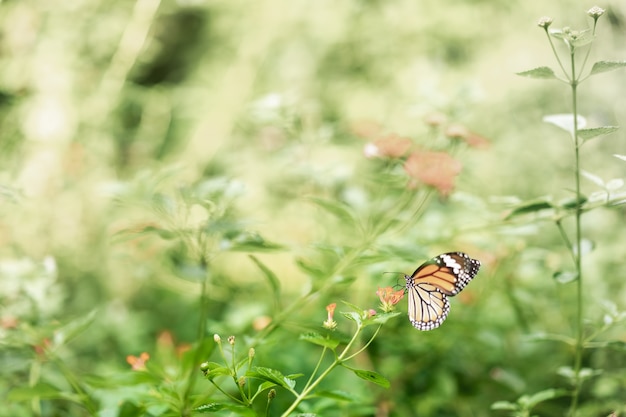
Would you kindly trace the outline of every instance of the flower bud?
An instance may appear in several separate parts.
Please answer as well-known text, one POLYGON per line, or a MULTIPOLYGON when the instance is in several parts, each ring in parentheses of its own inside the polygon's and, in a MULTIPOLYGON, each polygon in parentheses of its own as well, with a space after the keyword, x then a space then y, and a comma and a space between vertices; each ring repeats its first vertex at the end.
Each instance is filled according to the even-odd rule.
POLYGON ((587 11, 587 14, 595 20, 596 20, 605 13, 605 10, 597 6, 595 6, 593 7, 587 11))
POLYGON ((543 28, 547 30, 550 25, 552 24, 553 20, 551 17, 543 16, 538 21, 538 26, 543 28))

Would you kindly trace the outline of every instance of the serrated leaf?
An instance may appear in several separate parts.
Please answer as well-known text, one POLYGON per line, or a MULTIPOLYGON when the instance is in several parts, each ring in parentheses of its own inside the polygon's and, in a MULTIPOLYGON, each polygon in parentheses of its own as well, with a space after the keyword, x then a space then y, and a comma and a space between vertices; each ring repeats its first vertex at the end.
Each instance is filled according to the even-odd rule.
POLYGON ((516 73, 521 76, 540 79, 557 79, 557 78, 554 72, 551 68, 544 66, 536 68, 529 70, 516 73))
POLYGON ((612 133, 618 130, 620 128, 616 126, 605 126, 601 127, 582 129, 578 129, 578 136, 585 141, 600 136, 612 133))
POLYGON ((390 383, 385 377, 374 371, 366 370, 362 370, 347 368, 350 369, 360 378, 376 384, 382 387, 386 388, 390 388, 390 383))
POLYGON ((355 401, 354 395, 347 392, 336 390, 331 390, 327 391, 319 391, 314 394, 315 397, 319 397, 330 398, 335 400, 351 402, 355 401))
POLYGON ((560 271, 555 273, 554 273, 553 277, 558 283, 562 284, 566 284, 574 281, 577 280, 578 276, 577 272, 571 271, 560 271))
POLYGON ((335 339, 324 336, 314 332, 310 332, 312 333, 300 334, 299 339, 328 348, 333 350, 339 345, 340 341, 335 339))
POLYGON ((249 257, 257 266, 263 273, 271 287, 273 292, 274 297, 277 302, 280 294, 280 287, 281 289, 280 281, 271 269, 270 269, 256 257, 250 254, 249 257))
POLYGON ((271 368, 259 367, 254 367, 254 370, 246 373, 246 376, 264 380, 275 383, 280 386, 292 392, 296 384, 296 381, 284 375, 279 371, 271 368))
POLYGON ((599 61, 593 64, 590 74, 595 74, 609 71, 621 68, 626 67, 626 61, 599 61))

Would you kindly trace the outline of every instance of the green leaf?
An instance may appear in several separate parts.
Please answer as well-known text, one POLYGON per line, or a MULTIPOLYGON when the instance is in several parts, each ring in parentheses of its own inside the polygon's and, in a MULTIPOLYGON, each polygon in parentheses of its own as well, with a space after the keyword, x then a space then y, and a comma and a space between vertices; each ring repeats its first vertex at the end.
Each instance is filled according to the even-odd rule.
POLYGON ((85 315, 71 321, 55 331, 54 336, 54 344, 58 346, 58 345, 62 345, 67 343, 84 331, 89 327, 94 320, 96 315, 96 310, 94 309, 85 315))
POLYGON ((309 200, 325 210, 332 214, 339 220, 344 222, 348 222, 353 225, 356 223, 351 211, 350 207, 344 203, 337 201, 333 201, 325 199, 314 197, 309 197, 309 200))
POLYGON ((583 129, 578 129, 578 136, 585 141, 600 136, 612 133, 618 130, 620 128, 617 126, 602 126, 604 127, 599 127, 583 129))
POLYGON ((335 390, 329 390, 327 391, 322 391, 316 392, 313 396, 317 397, 321 397, 328 398, 340 401, 354 402, 355 400, 354 395, 343 391, 335 390))
POLYGON ((333 350, 339 345, 340 341, 335 339, 324 336, 314 332, 299 335, 299 339, 328 348, 333 350))
POLYGON ((590 74, 595 74, 609 71, 621 68, 626 67, 626 61, 599 61, 593 64, 590 74))
POLYGON ((613 340, 615 341, 611 341, 606 344, 606 347, 609 348, 622 351, 622 352, 626 352, 626 342, 617 340, 613 340))
POLYGON ((296 265, 304 272, 308 275, 315 278, 319 278, 326 277, 327 273, 322 269, 315 266, 311 263, 301 258, 296 258, 296 265))
POLYGON ((283 375, 280 371, 274 369, 262 367, 254 367, 254 370, 246 373, 246 376, 272 382, 292 392, 296 384, 296 381, 288 377, 283 375))
POLYGON ((532 78, 543 79, 557 79, 557 78, 554 72, 551 68, 544 66, 536 68, 518 73, 516 74, 518 75, 532 78))
POLYGON ((583 205, 588 201, 588 197, 582 195, 578 198, 574 197, 565 199, 559 202, 559 204, 562 208, 569 209, 574 209, 583 205))
MULTIPOLYGON (((555 114, 544 116, 542 120, 547 123, 549 123, 566 131, 573 136, 574 128, 574 119, 573 114, 567 113, 565 114, 555 114)), ((578 115, 576 124, 579 131, 586 125, 587 121, 583 116, 578 115)))
POLYGON ((255 396, 259 394, 265 390, 275 386, 277 386, 278 385, 274 383, 269 381, 265 381, 259 385, 257 389, 257 394, 256 392, 255 396))
POLYGON ((390 382, 385 377, 374 371, 366 370, 362 370, 347 368, 350 369, 360 378, 376 384, 382 387, 386 388, 390 388, 390 382))
POLYGON ((508 220, 514 217, 530 213, 538 212, 543 210, 552 209, 553 207, 552 203, 546 200, 536 200, 534 201, 526 202, 519 206, 513 209, 504 219, 508 220))
POLYGON ((56 388, 50 385, 46 384, 39 384, 32 387, 20 387, 10 390, 7 397, 9 401, 26 401, 38 397, 43 399, 56 398, 60 398, 60 391, 56 388))
POLYGON ((249 408, 244 406, 232 404, 220 403, 210 403, 198 407, 193 410, 199 413, 213 413, 224 410, 228 410, 234 413, 239 416, 250 417, 256 416, 256 412, 249 408))
POLYGON ((385 323, 389 320, 403 314, 403 313, 396 311, 392 312, 384 313, 386 312, 378 313, 372 317, 372 322, 380 324, 384 324, 385 323))
POLYGON ((362 323, 362 319, 361 314, 360 314, 356 312, 341 312, 342 315, 350 320, 354 321, 355 322, 360 326, 362 323))
POLYGON ((529 396, 528 395, 526 403, 529 407, 533 407, 538 404, 544 401, 564 396, 569 395, 568 391, 563 389, 548 389, 546 390, 540 391, 529 396))
POLYGON ((349 307, 355 312, 362 313, 364 310, 360 307, 354 304, 344 300, 340 301, 345 305, 349 307))
POLYGON ((215 377, 222 376, 226 376, 231 375, 231 370, 227 367, 215 362, 208 362, 208 369, 206 373, 205 372, 205 377, 210 380, 214 379, 215 377))
POLYGON ((554 273, 553 277, 558 283, 562 284, 566 284, 577 280, 578 276, 577 272, 571 271, 561 271, 554 273))
POLYGON ((492 410, 517 410, 520 408, 517 404, 506 401, 499 401, 492 404, 491 407, 492 410))
POLYGON ((278 303, 280 293, 280 286, 281 288, 280 282, 277 276, 264 264, 256 257, 252 255, 249 255, 250 258, 257 266, 263 273, 271 287, 273 292, 274 297, 278 303))
POLYGON ((273 242, 268 241, 258 234, 254 233, 242 233, 231 241, 230 240, 230 245, 227 249, 230 251, 239 252, 270 252, 284 249, 284 246, 273 242))

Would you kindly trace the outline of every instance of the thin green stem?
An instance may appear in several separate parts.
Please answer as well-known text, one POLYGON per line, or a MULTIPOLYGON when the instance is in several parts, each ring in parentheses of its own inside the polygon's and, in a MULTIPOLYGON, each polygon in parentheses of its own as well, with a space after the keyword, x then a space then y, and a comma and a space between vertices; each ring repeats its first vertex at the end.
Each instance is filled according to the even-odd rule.
POLYGON ((311 384, 321 365, 323 359, 327 350, 327 346, 324 346, 322 352, 318 361, 309 379, 305 385, 304 388, 305 389, 311 384))
MULTIPOLYGON (((567 78, 570 82, 573 80, 569 75, 564 66, 555 47, 553 42, 552 41, 552 37, 550 36, 548 28, 546 26, 545 31, 545 32, 554 55, 561 69, 567 78)), ((573 78, 573 73, 572 76, 573 78)))
POLYGON ((331 371, 345 360, 348 353, 352 346, 356 341, 363 328, 362 324, 359 324, 355 333, 343 350, 340 355, 338 355, 330 366, 320 374, 318 378, 299 393, 294 401, 290 406, 280 417, 288 417, 297 407, 310 393, 331 371))
POLYGON ((572 257, 574 264, 575 262, 576 264, 577 260, 576 254, 573 248, 573 246, 562 224, 562 219, 560 219, 556 221, 556 223, 557 227, 565 244, 567 247, 568 251, 572 257))
POLYGON ((379 325, 377 329, 376 329, 374 333, 368 341, 368 342, 364 344, 361 348, 351 355, 345 358, 344 357, 344 361, 350 360, 365 350, 373 341, 376 337, 383 325, 379 325))
POLYGON ((574 365, 574 379, 575 383, 569 415, 573 417, 576 412, 581 386, 580 372, 581 372, 584 337, 583 324, 583 286, 582 263, 582 242, 581 223, 582 211, 580 202, 581 200, 581 192, 580 185, 581 181, 580 156, 580 140, 578 134, 577 88, 578 84, 576 73, 574 47, 571 47, 570 51, 572 80, 571 84, 572 94, 572 100, 575 154, 575 189, 577 202, 575 216, 575 266, 577 274, 576 288, 577 296, 576 305, 577 309, 576 326, 576 341, 574 365))

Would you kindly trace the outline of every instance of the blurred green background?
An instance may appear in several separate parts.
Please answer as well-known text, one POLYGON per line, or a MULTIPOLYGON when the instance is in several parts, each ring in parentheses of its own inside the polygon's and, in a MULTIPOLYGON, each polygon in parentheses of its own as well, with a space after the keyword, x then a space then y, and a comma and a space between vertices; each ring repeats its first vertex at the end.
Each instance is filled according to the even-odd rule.
MULTIPOLYGON (((174 273, 186 255, 150 231, 168 215, 173 229, 201 221, 207 212, 178 197, 155 203, 155 195, 177 195, 184 187, 217 196, 237 222, 288 249, 258 256, 279 275, 284 294, 300 294, 309 283, 294 259, 307 256, 314 242, 347 245, 355 237, 301 199, 308 194, 358 199, 364 141, 357 136, 372 126, 415 139, 429 132, 423 118, 438 112, 489 140, 490 147, 462 154, 464 169, 450 202, 436 201, 417 229, 387 238, 399 246, 420 243, 423 252, 364 265, 361 280, 302 307, 301 315, 258 351, 259 358, 286 373, 311 372, 316 351, 293 338, 301 328, 320 326, 328 302, 343 299, 375 307, 383 271, 410 271, 437 251, 462 249, 483 260, 484 268, 463 302, 453 301, 452 316, 440 331, 425 334, 415 331, 403 318, 384 327, 360 367, 375 369, 393 382, 387 391, 340 373, 328 382, 331 387, 351 391, 362 399, 363 408, 329 409, 325 415, 478 416, 505 415, 488 409, 493 402, 562 385, 554 370, 571 362, 571 352, 560 344, 524 340, 530 332, 569 333, 572 314, 567 307, 573 290, 555 284, 549 277, 569 261, 551 223, 531 223, 506 229, 500 226, 505 198, 571 197, 572 151, 567 137, 540 119, 547 114, 571 112, 566 85, 522 78, 514 73, 543 65, 558 67, 536 19, 545 15, 555 18, 554 27, 586 28, 591 21, 584 12, 593 5, 575 1, 504 0, 280 1, 126 0, 0 1, 0 301, 3 393, 28 382, 32 351, 20 347, 38 344, 56 325, 97 310, 95 321, 60 353, 69 366, 89 374, 102 375, 127 368, 126 355, 153 350, 159 333, 167 329, 178 343, 196 343, 199 284, 174 273)), ((254 334, 254 320, 269 313, 266 285, 244 251, 221 251, 210 261, 208 334, 254 334)), ((600 247, 589 256, 589 321, 601 321, 605 300, 621 303, 626 297, 623 262, 626 257, 624 211, 590 212, 584 231, 600 247)), ((626 125, 626 78, 622 70, 594 77, 580 87, 580 111, 592 125, 626 125)), ((610 352, 590 353, 586 360, 600 368, 608 364, 615 372, 588 387, 589 415, 605 415, 626 402, 625 357, 610 352)), ((626 54, 626 3, 607 0, 590 60, 623 60, 626 54)), ((624 129, 584 148, 584 168, 606 180, 624 176, 624 163, 610 155, 626 153, 624 129)), ((79 415, 83 412, 58 400, 44 410, 43 415, 79 415)), ((545 404, 541 415, 561 415, 568 401, 545 404)), ((0 415, 29 415, 21 402, 0 415)), ((626 341, 625 331, 613 336, 626 341)))

